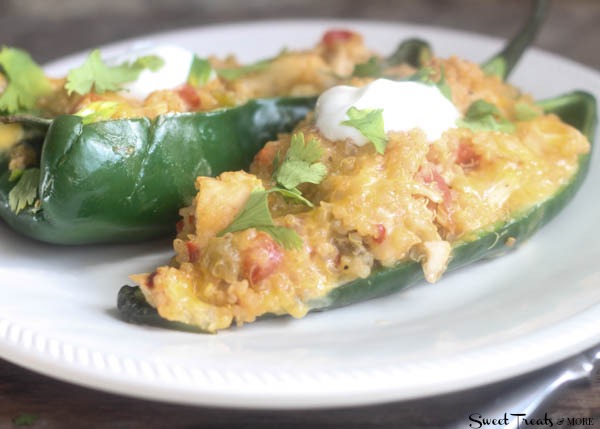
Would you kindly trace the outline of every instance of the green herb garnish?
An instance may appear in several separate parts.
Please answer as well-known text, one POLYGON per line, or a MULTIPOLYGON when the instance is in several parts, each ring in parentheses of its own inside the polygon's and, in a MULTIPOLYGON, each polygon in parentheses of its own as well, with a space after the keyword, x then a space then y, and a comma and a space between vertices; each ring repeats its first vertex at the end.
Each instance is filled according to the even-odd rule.
POLYGON ((219 237, 227 233, 241 231, 252 228, 266 232, 277 242, 287 249, 297 249, 301 247, 302 241, 298 234, 291 228, 276 226, 269 211, 268 202, 268 193, 264 188, 260 187, 252 191, 246 204, 229 226, 218 234, 219 237))
POLYGON ((482 99, 479 99, 472 103, 469 107, 463 119, 458 119, 457 124, 458 126, 469 129, 473 131, 498 131, 510 133, 514 131, 515 125, 511 122, 502 116, 498 108, 493 104, 482 99))
POLYGON ((40 175, 40 171, 39 168, 31 168, 24 171, 15 186, 11 190, 8 195, 10 209, 16 214, 17 214, 28 206, 34 204, 34 203, 38 196, 38 187, 40 175))
POLYGON ((300 132, 291 136, 290 146, 281 164, 277 155, 273 164, 274 172, 272 177, 276 185, 267 191, 262 186, 252 191, 246 204, 233 221, 227 228, 218 234, 220 236, 226 233, 239 231, 252 228, 266 232, 287 249, 296 249, 302 246, 302 241, 298 234, 291 228, 276 226, 269 211, 268 202, 268 193, 276 192, 287 198, 293 199, 311 207, 314 205, 305 198, 297 187, 303 183, 310 183, 317 184, 321 182, 327 173, 325 165, 319 161, 322 155, 322 151, 317 140, 312 139, 305 143, 304 135, 300 132))
POLYGON ((198 87, 203 85, 209 81, 213 69, 210 63, 207 59, 202 59, 195 55, 194 56, 190 69, 188 77, 187 83, 193 86, 198 87))
POLYGON ((348 120, 342 122, 341 124, 350 126, 356 129, 374 145, 377 153, 383 154, 387 145, 388 140, 384 128, 383 113, 383 109, 358 109, 352 106, 346 113, 349 118, 348 120))
POLYGON ((304 198, 301 193, 297 188, 300 184, 305 183, 317 184, 321 182, 327 173, 326 166, 319 161, 322 155, 322 151, 316 139, 310 139, 306 144, 303 133, 297 133, 291 136, 290 146, 283 160, 280 165, 277 157, 274 163, 274 169, 273 178, 278 186, 273 187, 270 191, 279 193, 288 198, 295 199, 311 207, 313 206, 311 202, 304 198))
POLYGON ((51 91, 51 86, 50 82, 39 65, 33 60, 29 54, 24 51, 15 48, 3 47, 0 53, 0 70, 5 76, 7 80, 7 85, 4 91, 0 95, 0 110, 10 113, 15 113, 32 109, 35 105, 39 97, 46 95, 51 91))
POLYGON ((446 80, 443 64, 440 69, 440 78, 437 82, 432 78, 435 74, 435 70, 433 68, 427 67, 421 69, 414 74, 408 77, 406 80, 415 82, 419 82, 427 85, 436 86, 441 93, 449 100, 452 101, 451 89, 446 80))
POLYGON ((216 70, 217 74, 221 77, 228 80, 234 80, 251 73, 261 71, 266 69, 272 61, 272 59, 265 59, 249 65, 239 67, 231 68, 225 68, 216 70))
POLYGON ((352 75, 356 77, 378 77, 382 75, 385 65, 385 61, 380 59, 376 57, 370 57, 367 62, 355 65, 352 75))
POLYGON ((128 66, 134 69, 138 69, 140 71, 147 69, 153 71, 157 71, 164 66, 164 60, 160 56, 154 55, 145 55, 147 56, 142 56, 138 58, 129 66, 127 62, 121 65, 126 67, 128 66))
POLYGON ((76 116, 82 117, 82 124, 87 124, 105 120, 111 119, 119 107, 119 103, 114 101, 97 101, 91 103, 87 105, 82 109, 75 113, 76 116))
POLYGON ((10 171, 9 182, 14 182, 20 179, 22 175, 25 170, 23 169, 15 169, 10 171))
POLYGON ((538 111, 532 106, 528 103, 524 102, 517 102, 514 107, 515 109, 515 114, 518 121, 526 121, 531 120, 541 115, 539 111, 538 111))
POLYGON ((124 83, 135 81, 144 69, 155 71, 164 65, 164 60, 160 57, 151 55, 141 57, 132 63, 126 62, 116 66, 109 66, 102 60, 100 51, 97 49, 90 53, 83 65, 78 68, 72 69, 68 74, 65 86, 69 94, 75 92, 81 95, 85 95, 93 90, 99 94, 109 91, 119 91, 124 83))
POLYGON ((291 136, 290 146, 281 164, 279 160, 279 154, 276 155, 273 164, 273 179, 276 185, 267 192, 276 192, 289 199, 295 200, 308 206, 313 207, 312 202, 305 198, 297 187, 303 183, 310 183, 317 184, 321 182, 325 176, 327 172, 326 166, 319 161, 322 155, 322 151, 317 140, 312 138, 306 144, 303 133, 297 133, 291 136))

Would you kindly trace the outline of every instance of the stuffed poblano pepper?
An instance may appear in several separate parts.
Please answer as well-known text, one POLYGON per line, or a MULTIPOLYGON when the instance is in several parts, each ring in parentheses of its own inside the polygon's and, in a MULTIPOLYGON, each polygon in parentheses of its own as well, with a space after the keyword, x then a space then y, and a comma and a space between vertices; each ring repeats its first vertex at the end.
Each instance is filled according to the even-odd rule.
MULTIPOLYGON (((355 66, 378 56, 365 46, 359 34, 343 30, 334 30, 325 34, 316 48, 304 51, 283 51, 275 57, 248 65, 241 65, 232 57, 203 59, 177 46, 163 45, 127 53, 120 57, 103 59, 98 50, 92 51, 81 66, 71 70, 65 78, 51 80, 24 51, 5 47, 0 51, 0 121, 6 124, 0 126, 0 217, 17 231, 38 240, 64 244, 134 241, 172 233, 179 207, 190 202, 194 194, 194 178, 200 175, 216 175, 224 171, 248 167, 253 157, 266 141, 291 128, 314 106, 315 95, 336 84, 352 80, 355 66)), ((428 48, 423 42, 410 41, 387 60, 385 69, 394 76, 413 72, 427 56, 428 48)))
POLYGON ((423 280, 436 283, 446 271, 517 247, 548 221, 572 198, 586 174, 596 122, 596 102, 588 93, 578 92, 538 102, 503 80, 514 64, 514 52, 522 53, 529 35, 524 31, 503 52, 482 67, 458 58, 429 58, 420 70, 402 79, 389 79, 373 59, 354 69, 362 75, 350 85, 333 86, 318 97, 315 110, 290 133, 268 143, 256 155, 249 170, 225 172, 216 177, 197 177, 197 195, 189 206, 182 208, 173 261, 151 272, 131 276, 139 287, 123 287, 117 304, 126 321, 159 323, 211 332, 250 322, 268 314, 302 317, 310 311, 327 309, 383 295, 423 280))

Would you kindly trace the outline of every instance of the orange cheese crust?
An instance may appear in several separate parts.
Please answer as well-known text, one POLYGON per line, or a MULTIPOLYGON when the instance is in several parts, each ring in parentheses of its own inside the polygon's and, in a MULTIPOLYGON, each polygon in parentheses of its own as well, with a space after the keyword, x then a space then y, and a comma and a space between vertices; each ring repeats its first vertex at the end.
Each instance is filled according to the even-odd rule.
POLYGON ((309 302, 320 298, 343 283, 359 278, 367 278, 375 266, 392 266, 404 260, 420 261, 427 281, 436 282, 445 270, 454 244, 519 212, 556 192, 576 170, 579 155, 589 151, 589 143, 579 132, 552 115, 542 115, 523 121, 517 121, 515 105, 523 102, 534 108, 530 98, 497 78, 485 76, 478 66, 456 58, 445 60, 435 59, 433 66, 439 69, 442 64, 455 104, 463 114, 473 101, 482 98, 497 105, 504 115, 516 124, 515 132, 484 131, 476 132, 463 128, 450 129, 437 141, 429 144, 420 130, 389 134, 385 154, 377 154, 372 145, 360 147, 344 141, 329 141, 320 135, 311 117, 298 126, 294 133, 303 133, 306 140, 316 139, 323 150, 321 160, 329 171, 321 183, 301 185, 302 194, 314 204, 312 208, 289 201, 275 193, 269 194, 269 206, 276 224, 294 229, 302 239, 301 249, 284 249, 267 234, 253 229, 218 236, 244 206, 252 190, 259 186, 269 189, 272 185, 273 161, 277 154, 281 160, 290 145, 289 134, 269 143, 257 155, 249 172, 227 172, 216 178, 199 177, 196 182, 198 194, 191 206, 182 209, 180 231, 174 242, 175 256, 171 264, 153 272, 132 277, 141 287, 147 300, 164 318, 196 325, 209 332, 249 322, 266 313, 304 316, 309 309, 309 302))

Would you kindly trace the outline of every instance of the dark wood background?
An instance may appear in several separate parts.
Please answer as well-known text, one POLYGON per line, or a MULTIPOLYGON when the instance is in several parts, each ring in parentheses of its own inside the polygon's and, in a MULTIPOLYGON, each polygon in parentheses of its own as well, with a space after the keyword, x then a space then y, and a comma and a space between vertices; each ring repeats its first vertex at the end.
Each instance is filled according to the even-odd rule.
MULTIPOLYGON (((196 0, 0 0, 0 43, 28 49, 40 62, 123 38, 182 27, 255 19, 308 17, 358 18, 407 22, 447 27, 508 38, 518 26, 528 2, 523 0, 371 0, 367 1, 349 0, 196 0)), ((0 360, 0 428, 17 427, 13 420, 20 417, 20 423, 26 423, 30 416, 32 428, 230 428, 234 427, 297 428, 311 427, 346 428, 388 427, 401 428, 437 428, 464 416, 464 427, 468 427, 467 408, 511 391, 511 387, 528 382, 527 378, 448 396, 408 402, 342 410, 273 412, 215 409, 183 406, 126 398, 60 382, 0 360)), ((536 45, 596 69, 600 69, 600 0, 555 0, 552 11, 536 45)), ((600 378, 596 377, 593 383, 572 387, 561 393, 548 407, 549 416, 592 417, 600 427, 600 378)), ((561 427, 590 427, 589 425, 571 426, 565 424, 561 427)))

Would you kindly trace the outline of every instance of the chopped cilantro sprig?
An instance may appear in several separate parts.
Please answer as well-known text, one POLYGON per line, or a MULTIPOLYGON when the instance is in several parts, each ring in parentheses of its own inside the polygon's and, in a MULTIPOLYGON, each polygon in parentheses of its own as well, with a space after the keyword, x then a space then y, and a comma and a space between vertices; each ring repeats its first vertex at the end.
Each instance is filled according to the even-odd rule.
POLYGON ((515 125, 503 116, 501 114, 497 106, 489 102, 482 99, 479 99, 472 103, 465 114, 464 118, 458 120, 457 125, 464 128, 467 128, 473 131, 499 131, 509 133, 515 131, 515 125))
POLYGON ((517 102, 514 107, 516 119, 519 121, 529 121, 541 115, 540 111, 536 110, 535 107, 528 103, 524 102, 517 102))
POLYGON ((355 128, 374 145, 377 153, 383 154, 388 142, 384 127, 383 114, 383 109, 358 109, 355 107, 350 107, 346 113, 349 118, 348 120, 342 122, 343 125, 347 125, 355 128))
POLYGON ((322 155, 322 150, 316 139, 311 139, 306 143, 303 132, 292 135, 289 149, 281 163, 276 157, 274 164, 273 178, 275 185, 267 191, 261 187, 254 189, 250 195, 246 204, 229 226, 218 234, 220 236, 226 233, 240 231, 251 228, 267 232, 276 241, 287 249, 297 249, 301 247, 302 241, 300 237, 293 229, 275 225, 268 208, 268 194, 274 192, 312 207, 312 203, 304 197, 298 187, 301 183, 310 183, 317 184, 321 182, 327 173, 326 166, 319 161, 322 155))
POLYGON ((213 71, 212 67, 209 61, 206 59, 201 58, 196 55, 195 54, 190 68, 187 83, 193 86, 198 87, 208 82, 210 78, 213 71))
POLYGON ((298 234, 293 229, 275 225, 268 206, 268 193, 263 187, 259 187, 252 191, 245 206, 237 215, 229 226, 218 234, 218 236, 252 228, 268 233, 273 239, 287 249, 296 249, 301 247, 302 241, 298 234))
POLYGON ((38 99, 52 91, 50 82, 39 65, 33 60, 29 54, 22 50, 14 48, 3 47, 0 51, 0 71, 5 77, 7 81, 6 87, 0 94, 0 110, 10 114, 21 112, 26 112, 34 108, 38 99))
POLYGON ((69 94, 76 93, 83 95, 93 91, 99 94, 109 91, 119 91, 124 83, 135 81, 144 69, 155 71, 161 68, 164 64, 164 59, 154 55, 144 56, 131 63, 126 62, 116 66, 111 66, 105 63, 101 57, 100 51, 97 49, 91 52, 82 66, 71 70, 68 74, 65 88, 69 94))
POLYGON ((327 169, 325 165, 319 161, 322 155, 322 151, 316 139, 311 139, 305 143, 304 133, 297 133, 291 136, 290 146, 281 164, 276 160, 274 168, 273 178, 276 184, 270 191, 279 193, 287 198, 294 199, 311 207, 314 205, 305 198, 297 187, 303 183, 308 183, 317 184, 321 182, 327 173, 327 169))
POLYGON ((8 195, 10 208, 15 214, 19 214, 24 209, 29 206, 34 204, 38 196, 38 187, 40 175, 40 171, 39 168, 31 168, 23 171, 16 184, 11 190, 8 195))
POLYGON ((445 73, 443 65, 440 68, 440 76, 439 80, 435 81, 434 77, 436 73, 434 69, 430 67, 425 67, 419 70, 415 73, 407 78, 406 80, 415 82, 419 82, 427 85, 436 86, 443 96, 444 95, 448 100, 452 101, 451 89, 445 78, 445 73))
POLYGON ((272 59, 265 59, 248 65, 239 67, 231 68, 223 68, 216 71, 218 75, 227 80, 234 80, 251 73, 262 71, 266 69, 272 61, 272 59))

